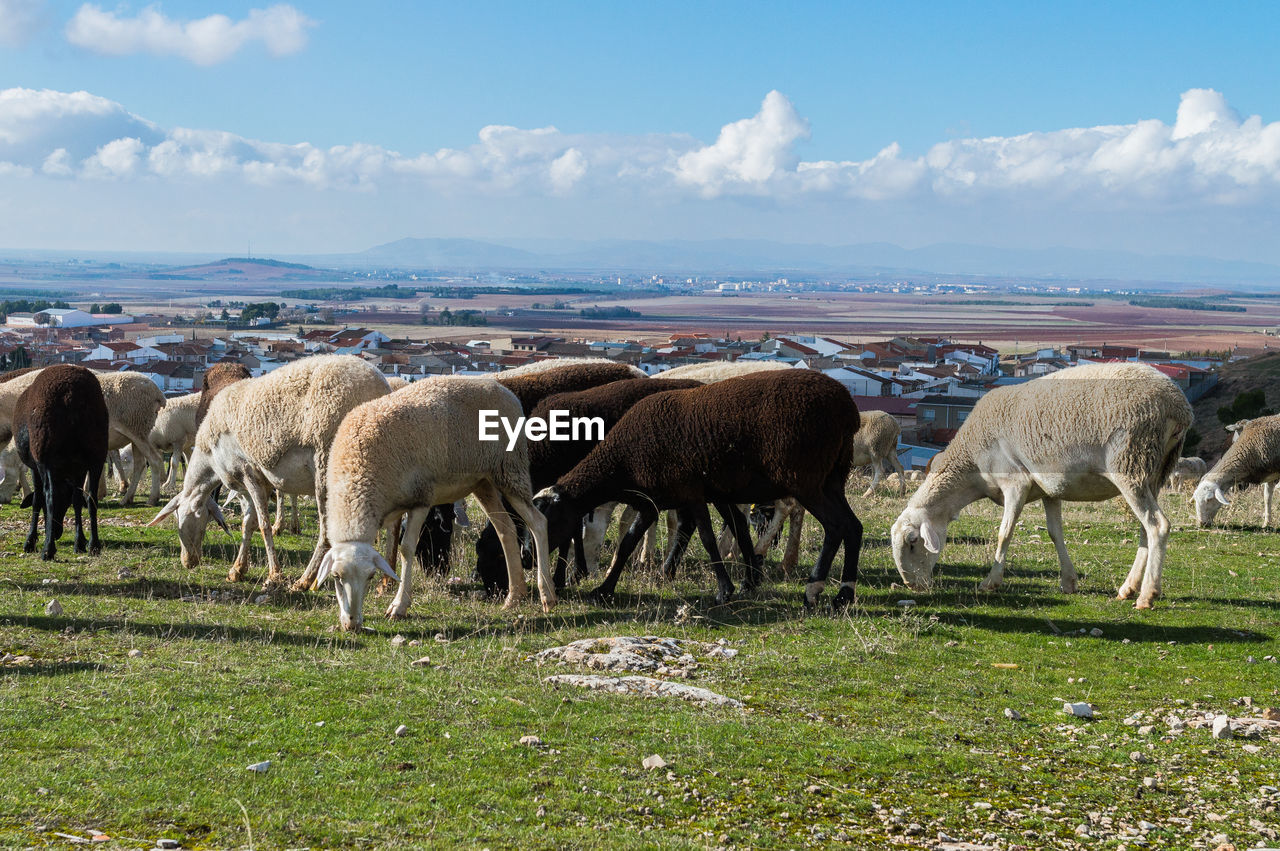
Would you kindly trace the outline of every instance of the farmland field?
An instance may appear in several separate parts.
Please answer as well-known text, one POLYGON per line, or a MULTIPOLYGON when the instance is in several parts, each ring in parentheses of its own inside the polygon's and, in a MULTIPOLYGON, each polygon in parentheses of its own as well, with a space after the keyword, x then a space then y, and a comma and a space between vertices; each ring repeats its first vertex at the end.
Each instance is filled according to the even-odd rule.
MULTIPOLYGON (((155 509, 104 507, 105 555, 94 560, 72 554, 69 534, 53 565, 20 553, 27 515, 13 504, 0 511, 0 834, 2 846, 62 847, 100 831, 106 847, 142 848, 166 836, 189 848, 409 847, 788 847, 844 843, 852 847, 1201 848, 1279 844, 1280 732, 1216 741, 1201 723, 1205 709, 1249 718, 1280 701, 1280 544, 1260 522, 1257 487, 1223 510, 1219 529, 1195 529, 1185 497, 1164 497, 1174 525, 1162 599, 1147 613, 1111 598, 1133 557, 1136 528, 1117 502, 1066 507, 1067 542, 1083 576, 1079 595, 1058 593, 1056 560, 1037 506, 1025 512, 1002 593, 978 593, 993 550, 997 508, 974 505, 953 526, 934 593, 911 595, 898 586, 885 536, 903 501, 894 494, 852 500, 867 528, 857 606, 850 614, 804 616, 800 580, 777 577, 759 593, 717 608, 703 554, 694 545, 677 582, 668 586, 647 569, 628 573, 613 608, 590 603, 574 588, 549 617, 531 602, 512 614, 474 596, 469 538, 456 548, 455 580, 421 579, 411 618, 391 624, 377 616, 390 597, 371 597, 364 634, 338 634, 332 594, 264 594, 256 585, 225 581, 236 539, 211 531, 200 568, 183 570, 174 527, 144 528, 155 509), (672 698, 629 697, 551 686, 543 677, 579 669, 535 666, 529 655, 578 638, 649 634, 725 644, 736 656, 699 659, 687 682, 742 700, 745 709, 704 708, 672 698), (1063 701, 1092 703, 1093 721, 1066 716, 1063 701), (647 771, 641 761, 656 753, 668 765, 647 771), (1193 724, 1171 734, 1171 712, 1193 724)), ((288 570, 300 572, 312 541, 284 535, 288 570)), ((801 564, 817 555, 818 533, 809 521, 801 564)))

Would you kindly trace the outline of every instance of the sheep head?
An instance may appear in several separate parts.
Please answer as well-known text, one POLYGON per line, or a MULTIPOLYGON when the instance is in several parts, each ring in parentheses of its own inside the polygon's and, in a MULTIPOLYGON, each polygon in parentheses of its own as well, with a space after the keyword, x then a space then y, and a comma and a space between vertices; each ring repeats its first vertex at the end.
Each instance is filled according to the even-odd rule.
POLYGON ((924 509, 908 506, 892 525, 890 535, 895 563, 905 584, 914 590, 927 591, 932 586, 934 568, 946 538, 946 523, 940 523, 924 509))
POLYGON ((596 506, 588 506, 584 508, 566 494, 559 485, 553 485, 538 492, 534 498, 534 506, 546 517, 548 542, 549 547, 552 551, 565 545, 580 532, 583 515, 596 506))
POLYGON ((316 587, 321 586, 331 575, 335 580, 340 625, 342 629, 350 631, 358 630, 363 622, 363 603, 370 581, 380 571, 398 583, 400 579, 385 558, 370 544, 362 542, 340 542, 332 545, 320 564, 316 579, 316 587))
POLYGON ((229 529, 221 510, 211 495, 184 492, 172 497, 169 503, 146 525, 154 526, 174 514, 178 524, 182 565, 190 570, 200 564, 202 544, 210 518, 229 534, 229 529))
POLYGON ((1193 494, 1198 524, 1203 527, 1211 524, 1221 507, 1230 504, 1229 500, 1220 485, 1207 479, 1201 480, 1193 494))

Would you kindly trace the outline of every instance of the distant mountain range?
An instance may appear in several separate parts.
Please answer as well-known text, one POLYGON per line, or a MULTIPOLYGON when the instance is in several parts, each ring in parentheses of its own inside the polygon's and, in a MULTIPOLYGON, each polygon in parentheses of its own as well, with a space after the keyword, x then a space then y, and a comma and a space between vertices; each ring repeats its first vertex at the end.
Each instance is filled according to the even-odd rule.
POLYGON ((514 240, 497 242, 463 239, 405 238, 353 254, 300 256, 292 258, 320 266, 367 267, 375 264, 404 269, 441 270, 647 272, 657 274, 704 274, 813 273, 892 276, 916 274, 977 276, 1047 280, 1102 280, 1263 286, 1280 283, 1280 265, 1192 256, 1145 255, 1134 252, 1061 248, 1018 250, 962 244, 937 244, 909 250, 886 242, 848 245, 798 244, 751 240, 670 241, 611 240, 591 241, 514 240))

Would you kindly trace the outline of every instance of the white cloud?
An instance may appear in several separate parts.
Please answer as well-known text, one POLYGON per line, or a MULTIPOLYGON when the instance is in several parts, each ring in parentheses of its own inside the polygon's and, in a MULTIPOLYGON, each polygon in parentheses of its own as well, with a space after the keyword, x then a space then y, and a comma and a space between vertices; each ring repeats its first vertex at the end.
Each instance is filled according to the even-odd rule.
POLYGON ((16 47, 25 44, 35 32, 43 26, 45 17, 43 0, 0 0, 0 46, 16 47))
POLYGON ((1280 200, 1280 123, 1237 116, 1220 93, 1208 89, 1185 92, 1172 125, 1159 120, 940 142, 919 156, 908 156, 894 143, 866 159, 801 161, 797 146, 811 130, 784 95, 769 92, 755 116, 727 124, 710 145, 683 135, 566 134, 552 126, 528 129, 494 124, 483 128, 470 146, 407 154, 364 142, 330 147, 256 140, 221 131, 159 128, 115 102, 86 93, 12 89, 0 92, 0 163, 8 164, 5 174, 40 174, 50 178, 205 182, 225 187, 296 185, 308 189, 376 191, 404 187, 457 196, 599 198, 614 192, 661 201, 745 197, 797 203, 805 199, 875 203, 900 201, 996 199, 1074 204, 1081 207, 1236 205, 1280 200))
POLYGON ((70 43, 97 53, 114 56, 148 53, 161 56, 178 56, 200 65, 212 65, 225 61, 250 42, 260 41, 272 56, 280 57, 297 53, 306 46, 309 31, 316 23, 289 4, 276 4, 263 9, 252 9, 244 19, 235 21, 225 15, 215 14, 189 21, 179 21, 169 18, 156 6, 149 6, 134 17, 125 17, 118 11, 106 11, 94 4, 83 4, 66 26, 66 37, 70 43))

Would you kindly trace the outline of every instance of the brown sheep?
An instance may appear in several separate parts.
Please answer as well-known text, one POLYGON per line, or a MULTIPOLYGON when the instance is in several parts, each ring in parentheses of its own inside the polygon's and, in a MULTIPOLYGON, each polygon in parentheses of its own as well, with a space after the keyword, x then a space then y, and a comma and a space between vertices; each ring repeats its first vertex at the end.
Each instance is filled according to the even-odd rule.
POLYGON ((32 471, 33 491, 24 504, 32 507, 30 530, 24 546, 24 552, 33 552, 37 541, 41 510, 45 515, 45 542, 41 557, 47 561, 54 557, 68 506, 74 506, 76 525, 75 551, 99 554, 101 550, 97 524, 97 489, 106 459, 109 427, 109 414, 99 381, 89 369, 72 365, 57 365, 43 369, 17 400, 13 425, 15 442, 22 460, 32 471), (82 509, 88 504, 91 534, 87 542, 83 532, 82 509))
POLYGON ((250 371, 242 364, 230 362, 219 362, 210 367, 205 373, 202 380, 200 400, 196 410, 195 423, 197 431, 207 415, 209 406, 220 391, 231 384, 252 377, 250 371))
MULTIPOLYGON (((793 495, 824 527, 824 544, 805 591, 806 606, 815 604, 840 545, 846 548, 842 584, 834 604, 843 606, 853 600, 863 528, 845 498, 844 489, 851 467, 851 443, 859 422, 858 410, 847 390, 837 381, 814 371, 769 371, 696 388, 653 395, 636 403, 588 456, 534 501, 548 520, 549 545, 566 540, 585 512, 606 501, 624 501, 642 515, 619 542, 608 576, 595 593, 611 596, 622 567, 659 510, 693 506, 702 543, 712 557, 718 583, 717 602, 725 602, 734 588, 724 568, 706 507, 711 502, 729 519, 722 506, 736 501, 765 502, 793 495)), ((743 553, 753 550, 745 528, 737 536, 743 553)))

